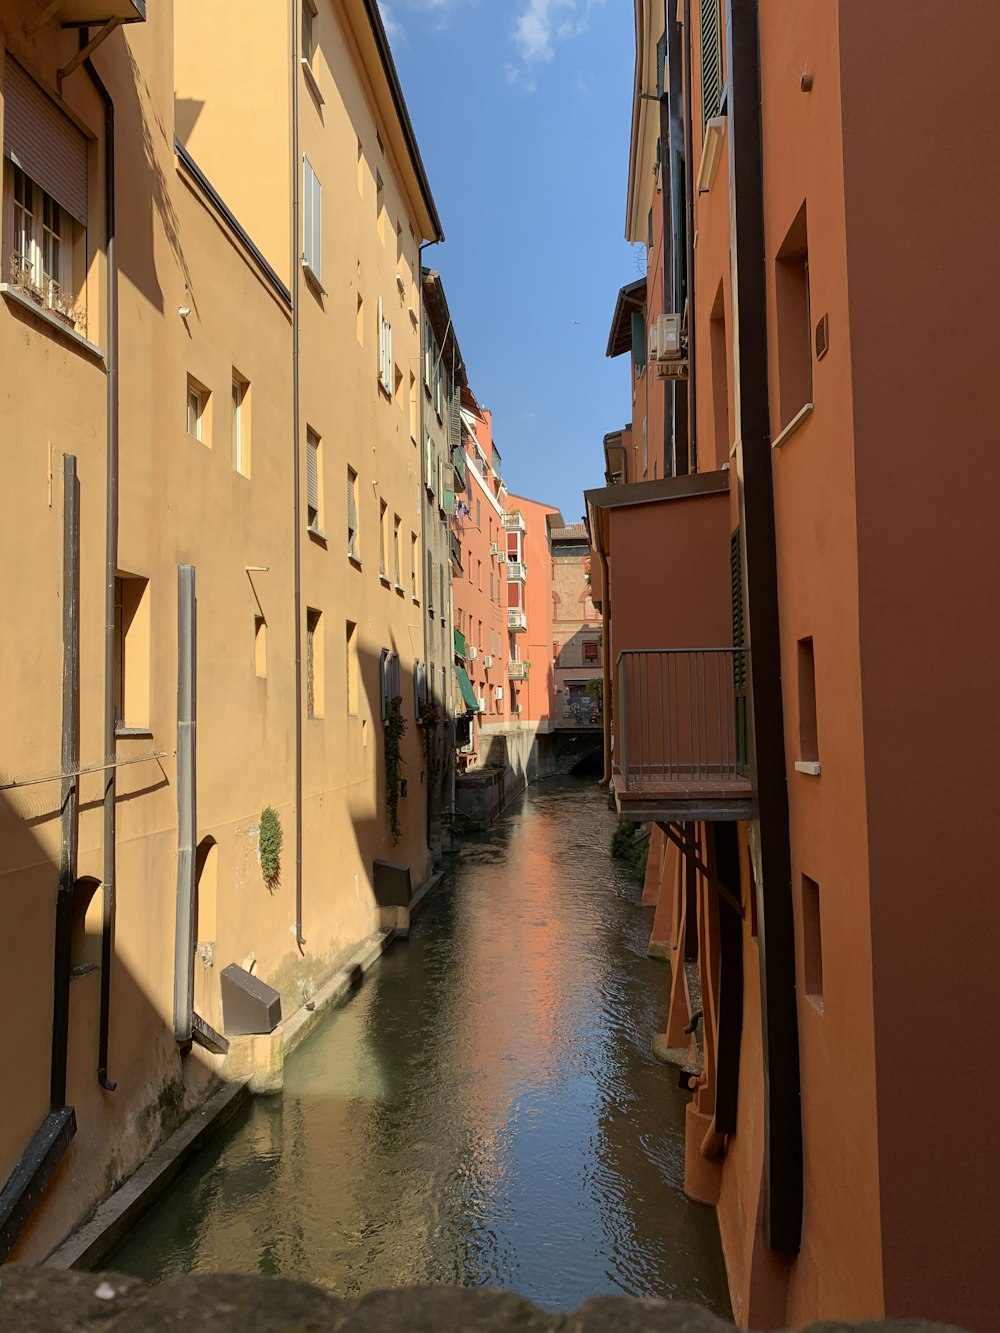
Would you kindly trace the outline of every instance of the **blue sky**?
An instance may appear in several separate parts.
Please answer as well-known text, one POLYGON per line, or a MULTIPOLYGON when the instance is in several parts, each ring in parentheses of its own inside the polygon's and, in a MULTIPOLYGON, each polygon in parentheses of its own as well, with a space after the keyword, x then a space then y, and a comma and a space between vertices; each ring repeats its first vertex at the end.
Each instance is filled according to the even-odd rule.
POLYGON ((625 423, 630 413, 627 359, 607 360, 604 353, 617 288, 638 276, 637 258, 623 236, 634 51, 633 9, 628 0, 379 0, 444 231, 446 244, 426 249, 424 262, 440 271, 474 392, 494 413, 495 434, 509 489, 558 505, 569 523, 582 517, 584 487, 603 484, 602 434, 625 423))

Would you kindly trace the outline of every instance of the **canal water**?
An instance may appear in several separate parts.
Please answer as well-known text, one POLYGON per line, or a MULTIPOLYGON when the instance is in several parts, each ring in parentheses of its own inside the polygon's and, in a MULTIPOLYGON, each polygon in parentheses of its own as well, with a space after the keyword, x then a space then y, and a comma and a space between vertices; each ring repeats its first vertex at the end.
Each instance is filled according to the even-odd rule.
POLYGON ((714 1213, 682 1194, 684 1095, 676 1088, 676 1071, 652 1060, 649 1040, 665 1016, 667 967, 645 957, 650 918, 639 906, 640 887, 608 855, 615 819, 595 784, 572 779, 537 783, 483 839, 467 845, 405 942, 394 944, 347 1006, 335 1012, 288 1062, 283 1095, 254 1101, 231 1132, 208 1148, 102 1266, 156 1280, 181 1272, 234 1271, 305 1278, 344 1296, 383 1286, 440 1282, 508 1287, 551 1309, 571 1309, 592 1294, 617 1293, 691 1300, 728 1317, 729 1300, 714 1213))

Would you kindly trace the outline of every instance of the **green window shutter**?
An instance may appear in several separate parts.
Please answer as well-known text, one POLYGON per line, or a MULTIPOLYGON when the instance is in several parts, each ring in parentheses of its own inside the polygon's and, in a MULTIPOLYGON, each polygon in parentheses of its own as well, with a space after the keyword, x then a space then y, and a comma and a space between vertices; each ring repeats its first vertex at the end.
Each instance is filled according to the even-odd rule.
POLYGON ((637 374, 644 370, 646 362, 646 332, 644 315, 640 312, 632 312, 631 319, 632 358, 634 367, 637 374))
POLYGON ((648 232, 648 249, 652 250, 653 246, 653 214, 652 209, 650 209, 647 222, 648 232))
POLYGON ((656 50, 657 68, 657 97, 663 97, 665 90, 665 79, 667 48, 667 36, 665 32, 658 41, 656 50))
POLYGON ((720 0, 700 0, 701 38, 702 115, 704 128, 710 119, 718 115, 723 85, 722 74, 722 28, 720 8, 720 0))

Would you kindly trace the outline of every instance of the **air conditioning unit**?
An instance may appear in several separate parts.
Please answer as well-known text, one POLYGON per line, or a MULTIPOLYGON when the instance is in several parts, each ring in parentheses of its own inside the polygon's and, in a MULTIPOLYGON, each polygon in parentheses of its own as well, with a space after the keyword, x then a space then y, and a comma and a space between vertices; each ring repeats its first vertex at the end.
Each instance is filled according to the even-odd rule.
POLYGON ((467 657, 469 661, 475 661, 478 655, 478 648, 474 645, 467 645, 467 657))
POLYGON ((483 698, 478 701, 478 711, 481 713, 485 713, 487 710, 487 702, 485 698, 483 698))
POLYGON ((511 712, 516 715, 520 715, 522 711, 522 705, 519 703, 514 703, 511 707, 511 712))
POLYGON ((490 546, 490 555, 494 557, 498 557, 500 553, 499 547, 497 543, 492 543, 490 546))
POLYGON ((658 361, 678 361, 684 359, 684 352, 682 330, 682 317, 678 314, 666 313, 661 315, 656 319, 655 338, 651 330, 652 346, 656 349, 651 352, 651 358, 658 361))
POLYGON ((482 663, 484 669, 488 669, 492 667, 494 662, 494 658, 492 654, 487 654, 483 656, 482 663))
POLYGON ((508 559, 507 553, 498 549, 496 556, 498 563, 506 563, 508 559))
POLYGON ((504 697, 504 691, 503 687, 496 687, 495 697, 497 701, 502 701, 504 697))
POLYGON ((400 295, 405 295, 406 288, 404 279, 401 273, 397 272, 396 275, 396 282, 400 295))

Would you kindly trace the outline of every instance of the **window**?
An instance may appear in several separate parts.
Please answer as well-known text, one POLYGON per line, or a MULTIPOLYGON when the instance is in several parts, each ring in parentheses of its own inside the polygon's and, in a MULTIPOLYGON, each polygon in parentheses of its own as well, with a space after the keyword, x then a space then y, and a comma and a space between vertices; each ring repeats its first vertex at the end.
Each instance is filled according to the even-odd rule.
POLYGON ((389 706, 396 698, 401 698, 400 679, 400 664, 398 655, 384 648, 381 653, 380 664, 381 688, 381 717, 384 722, 387 718, 389 713, 389 706))
POLYGON ((597 664, 599 661, 599 644, 595 641, 585 641, 583 645, 583 660, 584 664, 597 664))
POLYGON ((439 566, 440 588, 440 601, 439 608, 442 625, 445 625, 447 605, 445 591, 445 561, 439 566))
POLYGON ((348 466, 347 473, 347 550, 349 557, 355 560, 359 560, 358 522, 358 478, 356 472, 348 466))
POLYGON ((302 264, 308 276, 320 287, 322 283, 321 260, 322 238, 322 190, 321 185, 307 157, 303 156, 302 239, 302 264))
POLYGON ((478 580, 477 585, 480 591, 482 589, 482 562, 477 560, 477 574, 478 580))
POLYGON ((418 425, 419 417, 418 398, 415 375, 410 371, 409 378, 409 389, 408 402, 411 440, 416 444, 418 437, 418 425))
POLYGON ((418 601, 418 587, 417 578, 418 556, 418 538, 415 533, 411 533, 411 594, 414 601, 418 601))
POLYGON ((435 360, 433 371, 433 398, 435 411, 439 421, 443 421, 444 402, 442 356, 438 354, 435 360))
POLYGON ((150 650, 150 603, 148 580, 121 574, 115 581, 115 653, 114 686, 116 730, 120 731, 147 730, 150 724, 149 702, 150 650))
POLYGON ((723 84, 722 45, 723 35, 719 0, 700 0, 702 122, 704 127, 708 121, 719 114, 723 84))
POLYGON ((349 715, 356 715, 358 711, 358 653, 357 626, 355 622, 346 621, 346 676, 347 710, 349 715))
POLYGON ((255 615, 254 620, 254 655, 255 675, 259 678, 267 678, 267 626, 265 618, 261 615, 255 615))
POLYGON ((799 723, 799 760, 807 763, 819 763, 817 724, 815 670, 813 638, 799 639, 797 646, 799 723))
POLYGON ((387 506, 385 502, 380 500, 379 505, 379 531, 380 553, 380 575, 385 578, 387 570, 387 506))
POLYGON ((433 617, 434 613, 434 563, 432 553, 428 550, 426 554, 426 577, 425 588, 428 612, 429 616, 433 617))
POLYGON ((317 45, 318 13, 311 0, 302 0, 302 44, 301 57, 308 65, 312 65, 317 45))
POLYGON ((376 172, 376 179, 377 232, 381 242, 385 244, 385 218, 386 214, 384 184, 380 172, 376 172))
POLYGON ((481 502, 477 497, 476 504, 476 522, 477 530, 481 530, 481 502))
POLYGON ((249 478, 250 474, 249 390, 249 383, 234 371, 232 382, 232 456, 234 469, 243 476, 249 478))
POLYGON ((552 651, 553 661, 555 665, 558 665, 559 653, 559 646, 557 642, 553 642, 552 647, 552 651))
POLYGON ((491 602, 494 600, 494 575, 491 570, 489 577, 490 581, 489 595, 491 602))
POLYGON ((391 396, 394 388, 394 377, 392 335, 392 329, 389 320, 385 317, 383 301, 379 297, 378 306, 378 323, 380 332, 378 377, 380 386, 386 394, 391 396))
POLYGON ((310 719, 319 719, 323 717, 324 709, 324 649, 321 611, 307 607, 306 628, 306 674, 307 714, 310 719))
POLYGON ((208 412, 209 394, 207 389, 188 375, 187 386, 186 428, 188 434, 199 441, 207 444, 211 441, 208 429, 208 412))
POLYGON ((822 944, 820 894, 818 883, 806 875, 801 876, 801 908, 803 947, 803 979, 806 998, 822 1013, 824 1007, 822 944))
POLYGON ((727 462, 732 435, 729 419, 728 371, 729 345, 726 323, 723 285, 720 281, 710 320, 710 336, 711 370, 716 467, 720 468, 727 462))
POLYGON ((394 579, 396 588, 402 591, 401 574, 402 570, 401 559, 401 521, 398 515, 394 515, 393 526, 393 557, 394 579))
POLYGON ((17 63, 8 57, 4 65, 4 123, 3 214, 11 230, 4 235, 2 278, 55 315, 70 328, 85 334, 84 277, 86 269, 86 235, 88 199, 87 142, 84 135, 17 63))
POLYGON ((321 441, 319 435, 311 428, 307 428, 306 471, 307 524, 309 531, 318 535, 322 535, 321 520, 321 441))
POLYGON ((775 262, 775 296, 777 321, 778 419, 775 435, 789 425, 800 412, 812 403, 812 352, 806 207, 803 203, 778 252, 775 262))

